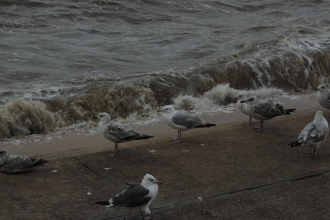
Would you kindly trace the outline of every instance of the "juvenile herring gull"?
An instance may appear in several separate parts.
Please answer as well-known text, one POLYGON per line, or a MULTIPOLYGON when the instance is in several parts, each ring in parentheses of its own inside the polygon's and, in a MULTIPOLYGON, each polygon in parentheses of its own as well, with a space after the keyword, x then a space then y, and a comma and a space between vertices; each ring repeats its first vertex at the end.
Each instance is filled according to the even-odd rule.
POLYGON ((194 116, 185 112, 180 111, 176 111, 173 106, 169 105, 167 105, 157 111, 160 112, 164 112, 163 117, 166 124, 173 128, 178 130, 178 135, 177 139, 173 139, 174 142, 180 142, 181 138, 181 131, 197 128, 207 127, 216 126, 215 124, 205 123, 204 124, 204 120, 196 116, 194 116))
POLYGON ((298 137, 297 140, 289 144, 292 147, 294 147, 302 145, 306 145, 310 146, 311 154, 317 154, 317 148, 319 148, 320 144, 325 140, 329 131, 328 123, 326 119, 323 116, 323 112, 321 111, 317 111, 314 118, 314 121, 313 121, 305 126, 305 127, 301 132, 298 137))
POLYGON ((239 93, 236 97, 237 99, 237 106, 240 111, 244 114, 248 115, 249 117, 249 122, 244 123, 244 125, 251 125, 252 116, 248 114, 247 110, 248 106, 248 104, 244 102, 240 102, 246 99, 246 95, 244 94, 239 93))
POLYGON ((5 173, 17 173, 24 172, 36 167, 43 166, 49 161, 44 160, 40 158, 41 159, 33 159, 25 156, 19 155, 8 155, 8 153, 6 149, 0 149, 0 167, 2 167, 1 171, 5 173))
POLYGON ((162 185, 162 182, 158 181, 150 174, 146 174, 143 179, 141 183, 125 183, 131 187, 127 189, 121 193, 115 196, 108 201, 104 201, 96 202, 96 204, 102 205, 106 205, 107 208, 115 206, 131 207, 131 208, 126 219, 128 219, 132 210, 136 207, 139 207, 139 210, 143 218, 144 218, 141 208, 148 216, 151 212, 149 206, 153 201, 156 197, 158 193, 158 184, 162 185))
POLYGON ((290 115, 290 112, 297 110, 295 109, 284 109, 283 106, 277 103, 270 100, 259 99, 255 96, 250 96, 245 100, 241 101, 241 103, 247 103, 248 107, 246 109, 247 113, 257 120, 260 120, 260 124, 259 128, 253 127, 258 131, 262 131, 263 127, 264 120, 268 120, 277 116, 286 115, 290 115))
POLYGON ((143 134, 141 134, 121 124, 114 121, 111 121, 111 116, 107 113, 101 113, 97 116, 93 116, 93 118, 99 118, 100 120, 98 128, 99 128, 100 133, 102 133, 104 137, 111 141, 115 143, 114 152, 113 150, 109 156, 111 157, 115 156, 118 151, 118 143, 121 143, 136 140, 148 139, 154 137, 143 134))
POLYGON ((317 94, 317 98, 320 105, 327 109, 330 109, 330 91, 328 87, 323 84, 320 84, 317 89, 314 90, 318 91, 317 94))

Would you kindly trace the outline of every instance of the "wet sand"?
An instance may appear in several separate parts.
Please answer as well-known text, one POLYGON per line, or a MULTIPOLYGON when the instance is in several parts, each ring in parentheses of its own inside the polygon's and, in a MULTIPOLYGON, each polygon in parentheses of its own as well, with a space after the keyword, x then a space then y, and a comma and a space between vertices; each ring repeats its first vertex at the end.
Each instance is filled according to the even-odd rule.
MULTIPOLYGON (((287 116, 280 117, 265 122, 265 131, 256 133, 252 128, 241 124, 249 118, 239 113, 226 114, 227 123, 219 123, 213 119, 204 117, 206 121, 218 123, 216 128, 200 129, 184 132, 182 144, 169 141, 169 137, 175 137, 176 131, 160 125, 158 129, 152 128, 144 128, 143 132, 150 134, 163 133, 153 139, 140 142, 136 141, 120 145, 121 152, 114 158, 107 158, 108 149, 114 145, 98 135, 82 138, 73 137, 57 142, 46 143, 45 152, 41 146, 35 145, 32 150, 26 146, 19 148, 10 148, 11 153, 15 150, 31 155, 40 155, 51 160, 46 166, 34 171, 18 175, 11 175, 0 173, 0 186, 2 193, 0 216, 6 216, 6 219, 123 219, 128 210, 124 208, 107 209, 94 203, 96 201, 107 200, 126 188, 125 182, 140 182, 145 173, 150 173, 165 184, 160 187, 159 195, 151 206, 152 219, 328 219, 330 215, 328 207, 330 181, 330 155, 329 138, 321 147, 318 155, 312 156, 307 148, 292 148, 287 145, 295 139, 302 128, 314 118, 315 111, 324 109, 315 104, 315 99, 304 103, 288 103, 284 106, 288 108, 297 107, 297 113, 287 116), (156 153, 149 153, 153 149, 156 153)), ((140 219, 138 211, 134 209, 132 219, 140 219)), ((254 120, 254 125, 259 124, 254 120)))

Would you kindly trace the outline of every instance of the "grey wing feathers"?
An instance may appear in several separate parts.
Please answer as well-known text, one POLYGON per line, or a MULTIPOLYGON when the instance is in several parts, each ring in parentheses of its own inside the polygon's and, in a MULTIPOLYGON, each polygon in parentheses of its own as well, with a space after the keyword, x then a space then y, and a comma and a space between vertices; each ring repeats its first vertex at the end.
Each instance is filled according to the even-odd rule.
POLYGON ((3 163, 4 167, 0 170, 3 172, 8 173, 17 173, 22 172, 30 168, 34 165, 34 161, 28 157, 20 155, 9 155, 3 163))
POLYGON ((265 100, 266 101, 261 101, 257 103, 254 107, 254 112, 258 114, 266 119, 272 118, 276 116, 281 115, 284 113, 283 107, 280 105, 271 101, 265 100))
POLYGON ((116 123, 110 123, 108 126, 107 132, 112 136, 122 141, 123 141, 127 138, 133 139, 135 137, 139 137, 140 135, 140 133, 134 131, 120 124, 116 123))
POLYGON ((299 138, 302 138, 302 142, 308 144, 308 143, 313 144, 317 143, 324 140, 326 137, 328 133, 328 128, 326 125, 322 123, 313 122, 311 123, 310 123, 304 128, 300 134, 299 138))
POLYGON ((187 113, 183 112, 178 112, 173 116, 172 120, 175 124, 187 127, 188 128, 193 128, 204 124, 204 121, 200 118, 196 116, 193 116, 187 113))
POLYGON ((330 92, 328 92, 324 97, 324 99, 322 101, 328 106, 330 106, 330 92))
POLYGON ((33 160, 30 158, 25 156, 19 155, 9 155, 5 161, 4 160, 4 165, 8 167, 19 168, 26 168, 34 164, 33 160))

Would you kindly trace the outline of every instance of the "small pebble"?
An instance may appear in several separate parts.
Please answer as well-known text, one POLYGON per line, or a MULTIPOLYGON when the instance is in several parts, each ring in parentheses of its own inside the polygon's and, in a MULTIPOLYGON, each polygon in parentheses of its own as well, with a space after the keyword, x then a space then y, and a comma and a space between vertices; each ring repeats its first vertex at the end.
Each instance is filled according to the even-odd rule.
POLYGON ((181 150, 184 152, 189 152, 189 150, 181 150))
POLYGON ((150 150, 149 153, 155 153, 157 151, 155 150, 150 150))
POLYGON ((204 146, 204 144, 201 144, 201 146, 204 146))
POLYGON ((203 200, 202 197, 198 197, 198 200, 201 201, 203 200))
POLYGON ((51 171, 54 172, 54 173, 58 171, 56 170, 51 171))
POLYGON ((93 193, 89 192, 88 191, 87 195, 91 195, 93 193))
POLYGON ((110 170, 112 168, 105 168, 105 170, 110 170))

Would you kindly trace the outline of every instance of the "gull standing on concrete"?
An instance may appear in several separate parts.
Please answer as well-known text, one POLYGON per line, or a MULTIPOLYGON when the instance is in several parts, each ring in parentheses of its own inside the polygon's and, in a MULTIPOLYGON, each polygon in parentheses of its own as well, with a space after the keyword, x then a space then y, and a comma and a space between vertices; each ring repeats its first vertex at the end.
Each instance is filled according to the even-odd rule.
POLYGON ((17 173, 24 172, 36 167, 45 166, 43 165, 50 161, 48 161, 41 159, 33 159, 25 156, 19 155, 8 155, 8 153, 6 149, 1 149, 0 152, 0 167, 2 167, 1 171, 5 173, 13 173, 11 174, 17 173))
POLYGON ((327 120, 323 117, 323 112, 321 111, 317 111, 314 118, 314 121, 306 125, 304 129, 302 130, 297 139, 297 140, 289 144, 292 147, 296 147, 302 145, 306 145, 310 146, 311 154, 317 154, 317 150, 320 146, 320 145, 326 138, 328 134, 329 130, 328 124, 327 120))
POLYGON ((141 208, 148 216, 151 212, 149 206, 153 201, 156 197, 158 193, 158 184, 162 185, 162 182, 158 181, 151 174, 146 174, 143 179, 141 183, 125 183, 130 186, 130 187, 114 197, 108 201, 104 201, 96 202, 96 204, 102 205, 106 205, 107 208, 115 206, 131 207, 131 208, 126 219, 128 219, 132 210, 136 207, 139 207, 139 210, 143 218, 144 218, 141 208))
POLYGON ((244 102, 241 103, 241 101, 245 101, 246 97, 246 95, 244 94, 239 93, 236 97, 237 99, 237 106, 240 111, 244 114, 248 115, 249 117, 249 122, 245 122, 244 125, 248 125, 251 126, 251 124, 252 116, 248 114, 247 107, 248 109, 248 104, 244 102))
POLYGON ((114 152, 113 150, 109 156, 111 157, 115 156, 118 151, 118 143, 121 143, 136 140, 148 139, 154 137, 143 134, 141 134, 119 123, 112 121, 110 115, 107 113, 101 113, 97 116, 93 116, 93 118, 99 118, 100 120, 98 128, 99 128, 100 133, 102 133, 104 137, 111 141, 115 143, 114 152))
POLYGON ((260 120, 260 124, 259 128, 255 127, 252 127, 258 131, 262 131, 263 127, 264 120, 268 120, 277 116, 286 115, 290 115, 290 112, 297 110, 295 109, 284 109, 283 106, 277 103, 270 100, 267 100, 259 99, 255 96, 250 96, 245 100, 241 101, 241 103, 246 103, 249 105, 246 109, 247 113, 257 120, 260 120))
POLYGON ((323 84, 320 84, 317 89, 314 90, 318 91, 317 94, 317 98, 320 105, 327 109, 330 109, 330 91, 328 87, 323 84))
POLYGON ((180 111, 176 111, 173 106, 169 105, 167 105, 157 111, 160 112, 164 112, 163 117, 166 124, 173 128, 178 130, 178 135, 177 139, 171 139, 175 142, 180 142, 181 140, 181 131, 190 130, 188 129, 207 127, 216 126, 215 124, 205 123, 204 124, 204 120, 196 116, 191 115, 185 112, 180 111))

